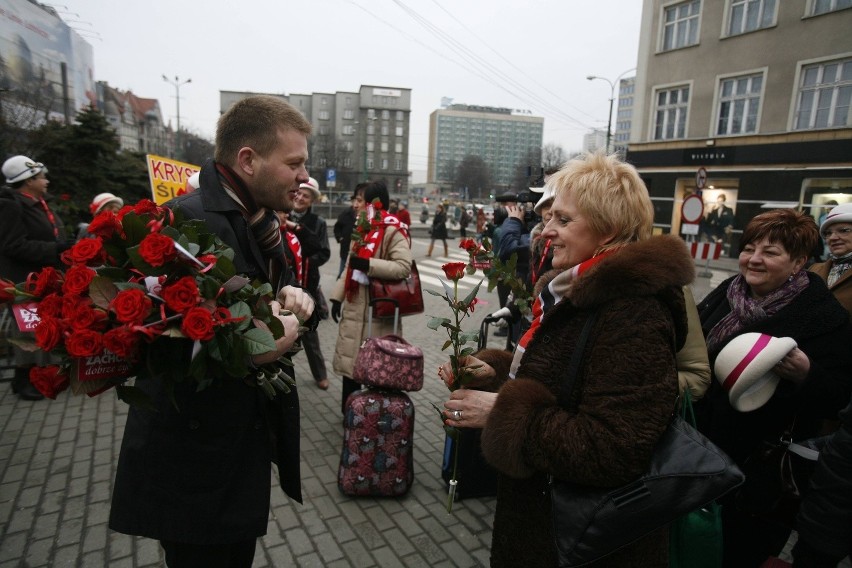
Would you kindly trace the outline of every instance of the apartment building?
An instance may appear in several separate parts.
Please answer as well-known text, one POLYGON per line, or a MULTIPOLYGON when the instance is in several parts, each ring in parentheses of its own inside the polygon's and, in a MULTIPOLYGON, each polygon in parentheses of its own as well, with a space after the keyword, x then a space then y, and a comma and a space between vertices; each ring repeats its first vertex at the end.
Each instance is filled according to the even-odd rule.
POLYGON ((852 202, 852 33, 852 2, 848 0, 681 0, 644 0, 631 127, 627 157, 639 170, 650 191, 656 210, 655 224, 661 232, 683 233, 679 210, 685 196, 700 191, 706 205, 724 193, 737 219, 729 243, 730 254, 736 255, 739 233, 752 217, 772 207, 799 207, 817 217, 832 203, 852 202))

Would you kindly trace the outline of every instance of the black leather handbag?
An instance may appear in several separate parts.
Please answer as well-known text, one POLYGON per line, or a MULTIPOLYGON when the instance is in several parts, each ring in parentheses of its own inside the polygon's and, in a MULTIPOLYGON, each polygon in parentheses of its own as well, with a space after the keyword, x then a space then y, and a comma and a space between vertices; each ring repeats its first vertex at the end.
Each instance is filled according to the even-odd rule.
MULTIPOLYGON (((599 488, 553 479, 550 485, 554 533, 559 567, 581 566, 595 561, 670 523, 674 520, 717 499, 741 484, 745 477, 728 456, 679 416, 675 415, 657 443, 648 470, 639 479, 618 488, 599 488)), ((569 366, 568 378, 562 385, 559 400, 561 406, 567 407, 590 331, 599 315, 596 311, 587 321, 582 331, 569 366)))

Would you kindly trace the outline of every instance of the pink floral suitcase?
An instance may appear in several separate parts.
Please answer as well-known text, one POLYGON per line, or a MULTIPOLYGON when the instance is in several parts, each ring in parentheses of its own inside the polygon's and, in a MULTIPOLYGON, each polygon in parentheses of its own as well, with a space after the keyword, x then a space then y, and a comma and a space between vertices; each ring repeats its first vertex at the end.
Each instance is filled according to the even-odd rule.
POLYGON ((371 389, 364 389, 350 395, 347 400, 344 424, 343 447, 338 475, 338 487, 343 494, 351 496, 401 496, 408 492, 413 482, 413 432, 415 412, 414 407, 408 395, 402 392, 371 389))

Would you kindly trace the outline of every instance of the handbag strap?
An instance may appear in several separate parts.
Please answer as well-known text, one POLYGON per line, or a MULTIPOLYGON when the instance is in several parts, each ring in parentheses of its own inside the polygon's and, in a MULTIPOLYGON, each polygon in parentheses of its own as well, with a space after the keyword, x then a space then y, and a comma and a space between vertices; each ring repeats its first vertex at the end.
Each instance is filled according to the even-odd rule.
POLYGON ((582 362, 586 345, 592 329, 600 314, 600 309, 596 308, 589 316, 584 324, 572 354, 567 373, 567 378, 562 383, 560 390, 559 403, 563 408, 567 408, 576 380, 576 376, 582 362))

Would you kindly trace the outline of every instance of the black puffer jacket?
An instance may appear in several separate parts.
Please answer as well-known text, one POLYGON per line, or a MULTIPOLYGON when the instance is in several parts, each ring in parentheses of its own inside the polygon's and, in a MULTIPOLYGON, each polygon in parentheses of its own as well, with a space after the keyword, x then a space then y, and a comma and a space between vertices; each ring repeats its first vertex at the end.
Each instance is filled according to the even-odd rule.
POLYGON ((0 276, 16 283, 24 281, 29 273, 40 270, 47 266, 60 267, 60 253, 68 247, 63 223, 53 211, 55 222, 59 229, 59 235, 55 235, 54 228, 42 206, 38 201, 22 196, 19 191, 4 186, 0 193, 0 276))

